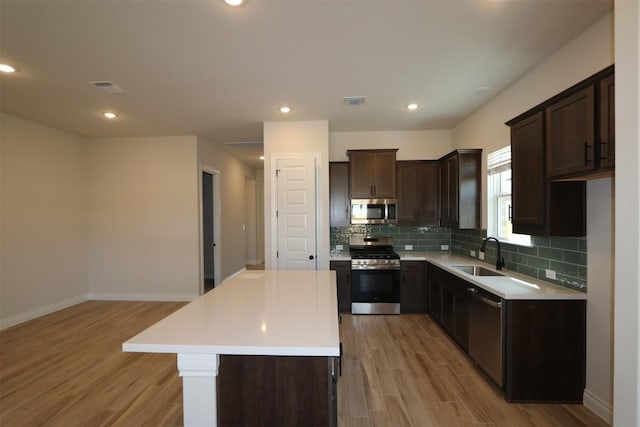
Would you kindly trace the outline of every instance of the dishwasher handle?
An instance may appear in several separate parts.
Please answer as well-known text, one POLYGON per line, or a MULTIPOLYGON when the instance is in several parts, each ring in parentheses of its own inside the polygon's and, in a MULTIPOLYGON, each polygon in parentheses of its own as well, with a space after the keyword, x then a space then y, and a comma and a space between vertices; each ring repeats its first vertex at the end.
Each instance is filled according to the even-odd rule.
POLYGON ((475 298, 488 305, 495 308, 501 308, 502 306, 502 302, 500 301, 495 301, 485 297, 485 296, 479 294, 478 290, 475 288, 468 287, 467 290, 468 293, 475 298))

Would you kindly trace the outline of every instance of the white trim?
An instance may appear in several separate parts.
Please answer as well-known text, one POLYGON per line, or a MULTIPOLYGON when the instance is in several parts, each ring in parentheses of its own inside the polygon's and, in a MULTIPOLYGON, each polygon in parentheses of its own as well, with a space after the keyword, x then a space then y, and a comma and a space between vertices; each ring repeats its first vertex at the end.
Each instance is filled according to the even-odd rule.
POLYGON ((115 301, 150 301, 171 302, 182 301, 189 302, 199 297, 199 294, 153 294, 151 293, 139 294, 107 293, 90 293, 88 300, 115 301))
POLYGON ((594 413, 607 423, 612 426, 613 420, 613 409, 610 403, 606 402, 586 389, 585 388, 583 395, 583 405, 594 413))
POLYGON ((202 236, 203 222, 202 177, 203 172, 213 175, 214 209, 214 238, 215 242, 214 251, 214 287, 221 283, 221 249, 222 245, 221 222, 221 216, 222 210, 221 205, 220 182, 221 172, 211 168, 203 164, 199 164, 198 171, 198 199, 199 207, 198 211, 199 219, 199 228, 198 232, 199 244, 199 289, 200 295, 204 294, 204 279, 203 275, 204 255, 204 244, 202 236))
POLYGON ((257 265, 261 264, 261 261, 256 259, 252 259, 254 260, 246 260, 245 263, 247 265, 257 265))
MULTIPOLYGON (((322 214, 318 208, 320 204, 319 201, 321 185, 319 181, 321 177, 321 170, 322 152, 304 152, 300 153, 271 153, 270 160, 271 171, 269 171, 271 187, 270 191, 271 207, 272 211, 277 210, 277 192, 278 190, 276 176, 277 163, 279 159, 306 158, 314 158, 315 198, 314 202, 316 214, 315 247, 316 269, 318 269, 326 255, 319 250, 320 237, 319 232, 321 225, 322 214)), ((271 248, 271 266, 278 266, 278 261, 276 255, 278 248, 278 240, 277 219, 275 214, 270 215, 271 221, 271 236, 270 240, 271 248)), ((265 168, 265 182, 267 172, 265 168)))
POLYGON ((88 294, 82 294, 61 301, 50 304, 4 319, 0 319, 0 330, 2 330, 43 316, 75 305, 84 302, 88 300, 88 294))

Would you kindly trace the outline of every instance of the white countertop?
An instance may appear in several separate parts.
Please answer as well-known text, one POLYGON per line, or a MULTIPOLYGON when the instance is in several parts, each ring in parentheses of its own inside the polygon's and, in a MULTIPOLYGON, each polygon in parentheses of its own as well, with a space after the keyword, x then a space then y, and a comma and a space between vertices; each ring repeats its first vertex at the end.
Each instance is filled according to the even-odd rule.
POLYGON ((479 265, 494 271, 494 267, 481 261, 447 253, 429 252, 399 252, 402 261, 427 261, 473 284, 507 300, 565 300, 569 299, 580 300, 587 300, 587 294, 507 270, 499 271, 506 276, 474 276, 451 267, 457 265, 479 265))
POLYGON ((337 305, 336 276, 334 271, 254 271, 242 272, 129 340, 123 344, 123 351, 163 353, 298 356, 339 356, 339 331, 337 305))

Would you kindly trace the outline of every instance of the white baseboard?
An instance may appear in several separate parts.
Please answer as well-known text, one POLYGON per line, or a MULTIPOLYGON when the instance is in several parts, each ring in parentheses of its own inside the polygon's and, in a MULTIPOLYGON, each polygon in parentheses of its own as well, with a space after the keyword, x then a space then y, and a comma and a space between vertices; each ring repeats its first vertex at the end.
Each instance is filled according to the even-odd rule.
POLYGON ((583 405, 593 412, 610 425, 612 425, 613 419, 613 410, 611 405, 600 398, 591 392, 585 388, 583 395, 583 405))
POLYGON ((246 271, 246 268, 243 268, 228 276, 222 280, 222 283, 226 282, 227 280, 231 279, 236 276, 240 274, 245 271, 246 271))
POLYGON ((37 308, 5 319, 0 319, 0 330, 2 330, 25 322, 69 307, 86 301, 89 299, 87 294, 82 294, 68 299, 43 306, 37 308))
POLYGON ((89 293, 88 299, 91 300, 118 301, 158 301, 167 302, 184 301, 189 302, 199 297, 198 294, 134 294, 108 293, 93 293, 89 293))
POLYGON ((247 265, 258 265, 262 263, 260 260, 246 260, 245 263, 247 265))

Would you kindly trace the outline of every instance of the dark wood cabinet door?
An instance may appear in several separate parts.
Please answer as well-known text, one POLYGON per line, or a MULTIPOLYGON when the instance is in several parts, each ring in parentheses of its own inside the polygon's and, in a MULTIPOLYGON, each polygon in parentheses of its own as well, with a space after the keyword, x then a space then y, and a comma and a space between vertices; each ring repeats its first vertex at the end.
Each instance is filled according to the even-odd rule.
POLYGON ((401 286, 400 290, 401 300, 401 313, 427 313, 427 294, 426 271, 426 263, 421 261, 414 262, 410 261, 401 262, 401 286))
POLYGON ((525 119, 511 127, 511 156, 512 178, 512 223, 514 232, 526 233, 526 231, 520 231, 519 226, 524 225, 534 225, 543 226, 545 222, 545 199, 546 193, 545 157, 544 152, 543 113, 539 112, 531 117, 525 119))
POLYGON ((350 160, 350 196, 352 199, 363 198, 396 198, 396 149, 386 150, 349 150, 348 153, 350 160))
POLYGON ((417 193, 418 189, 417 182, 417 163, 412 161, 399 161, 396 166, 397 168, 397 194, 398 198, 397 211, 398 225, 411 225, 418 223, 418 206, 417 193))
POLYGON ((446 227, 452 227, 456 225, 457 209, 457 164, 455 155, 441 160, 440 167, 440 192, 441 196, 440 205, 440 225, 446 227))
POLYGON ((441 284, 437 272, 437 268, 429 265, 427 270, 428 280, 428 303, 429 313, 437 322, 441 323, 442 305, 442 293, 441 284))
POLYGON ((416 169, 417 197, 418 225, 438 225, 439 196, 439 178, 440 172, 438 163, 433 160, 428 162, 418 162, 416 169))
POLYGON ((546 108, 546 160, 548 177, 556 177, 578 172, 586 172, 595 169, 594 148, 594 87, 590 86, 546 108))
POLYGON ((372 173, 373 195, 376 198, 396 198, 397 194, 396 187, 396 155, 395 151, 382 151, 372 153, 372 173))
POLYGON ((398 225, 438 225, 439 211, 439 166, 437 161, 397 161, 396 166, 397 173, 398 225))
POLYGON ((347 226, 350 224, 349 201, 349 162, 329 162, 329 169, 330 203, 330 227, 347 226))
POLYGON ((351 265, 350 261, 330 261, 330 270, 336 271, 337 288, 338 310, 341 313, 351 313, 351 265))
POLYGON ((468 351, 469 331, 469 297, 467 291, 468 283, 453 276, 451 277, 453 288, 453 304, 454 308, 453 329, 453 333, 454 337, 462 348, 468 351))
POLYGON ((373 186, 371 178, 372 160, 370 153, 357 151, 349 151, 350 163, 350 197, 354 199, 360 198, 364 199, 373 197, 373 186))
POLYGON ((605 168, 615 167, 615 90, 614 76, 613 75, 601 81, 599 85, 600 97, 600 163, 600 167, 605 168))

